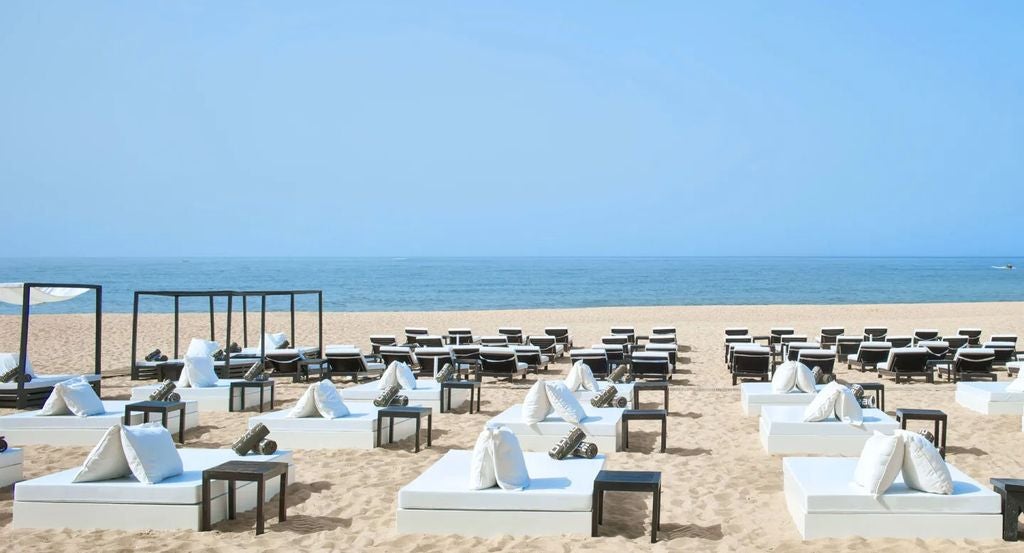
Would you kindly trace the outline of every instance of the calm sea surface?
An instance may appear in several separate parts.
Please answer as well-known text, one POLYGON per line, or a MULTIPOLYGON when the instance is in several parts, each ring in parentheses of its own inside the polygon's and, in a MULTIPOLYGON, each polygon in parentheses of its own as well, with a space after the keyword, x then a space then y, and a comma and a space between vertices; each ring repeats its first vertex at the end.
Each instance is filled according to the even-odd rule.
MULTIPOLYGON (((144 259, 62 258, 6 259, 0 271, 0 281, 44 281, 98 283, 104 286, 104 311, 130 313, 133 290, 190 289, 324 289, 325 311, 413 311, 661 305, 890 303, 1002 301, 1024 301, 1024 268, 1001 270, 993 268, 1018 260, 1001 258, 594 258, 244 258, 144 259)), ((60 304, 38 307, 37 312, 87 312, 92 308, 88 296, 60 304)), ((169 311, 173 307, 170 299, 150 299, 141 306, 146 311, 169 311)), ((207 305, 199 300, 183 300, 182 309, 201 312, 207 305)), ((315 297, 298 301, 299 310, 315 310, 315 297)), ((281 299, 267 306, 272 309, 287 309, 287 299, 281 299)), ((16 308, 0 305, 0 313, 16 313, 16 308)))

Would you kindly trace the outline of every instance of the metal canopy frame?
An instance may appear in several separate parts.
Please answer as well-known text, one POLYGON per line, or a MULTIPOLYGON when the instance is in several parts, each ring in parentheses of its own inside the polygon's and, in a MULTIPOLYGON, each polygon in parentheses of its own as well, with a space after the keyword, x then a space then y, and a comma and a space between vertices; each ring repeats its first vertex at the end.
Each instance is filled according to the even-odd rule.
POLYGON ((16 409, 23 409, 27 407, 27 398, 25 394, 25 387, 24 376, 28 358, 28 347, 29 327, 31 308, 30 302, 32 289, 49 287, 56 288, 66 288, 92 290, 95 292, 95 319, 94 360, 94 374, 101 375, 102 312, 102 286, 93 284, 26 282, 23 286, 23 291, 21 315, 21 329, 19 359, 19 366, 22 372, 17 379, 18 385, 17 390, 16 409))
MULTIPOLYGON (((318 347, 323 352, 323 290, 255 290, 237 291, 233 290, 179 291, 135 291, 133 304, 131 354, 131 379, 138 379, 139 369, 137 364, 138 326, 139 304, 141 296, 167 297, 173 298, 174 308, 174 359, 179 357, 179 338, 180 298, 209 298, 210 340, 215 342, 215 299, 226 298, 227 310, 225 345, 225 367, 230 365, 231 324, 234 298, 241 298, 242 308, 243 348, 248 346, 248 299, 256 297, 260 298, 260 337, 265 333, 266 305, 268 297, 290 297, 290 338, 296 340, 295 324, 296 318, 296 295, 316 295, 318 303, 318 347)), ((261 340, 260 359, 266 361, 266 344, 261 340)))

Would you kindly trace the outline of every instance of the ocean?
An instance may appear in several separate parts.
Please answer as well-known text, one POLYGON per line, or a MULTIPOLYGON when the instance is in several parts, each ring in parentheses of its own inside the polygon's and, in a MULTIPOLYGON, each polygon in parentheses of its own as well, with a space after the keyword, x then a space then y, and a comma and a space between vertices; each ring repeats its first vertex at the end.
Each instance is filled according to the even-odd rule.
MULTIPOLYGON (((104 312, 131 312, 134 290, 201 289, 323 289, 326 311, 418 311, 615 306, 754 304, 812 304, 1024 301, 1024 269, 1002 270, 994 268, 1015 260, 999 258, 611 257, 541 257, 421 258, 7 258, 0 269, 0 282, 43 281, 94 283, 104 286, 104 312)), ((35 307, 33 312, 89 312, 93 307, 88 295, 68 302, 35 307)), ((149 299, 141 305, 144 312, 165 312, 174 309, 170 299, 149 299)), ((200 299, 182 300, 183 311, 204 311, 208 304, 200 299)), ((298 310, 316 310, 315 296, 297 300, 298 310)), ((269 310, 287 310, 287 298, 267 302, 269 310)), ((3 304, 0 313, 17 313, 17 308, 3 304)))

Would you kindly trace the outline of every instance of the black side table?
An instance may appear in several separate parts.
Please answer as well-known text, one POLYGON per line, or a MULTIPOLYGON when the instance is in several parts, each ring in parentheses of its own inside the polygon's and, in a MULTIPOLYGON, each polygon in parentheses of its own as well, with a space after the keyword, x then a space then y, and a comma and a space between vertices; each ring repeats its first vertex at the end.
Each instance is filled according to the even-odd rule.
POLYGON ((875 393, 876 404, 880 410, 885 411, 885 387, 884 383, 878 382, 861 382, 856 384, 860 385, 866 392, 870 391, 875 393))
POLYGON ((279 506, 279 522, 286 522, 286 493, 289 463, 279 462, 242 461, 230 461, 203 471, 202 490, 202 520, 201 531, 211 530, 211 480, 227 480, 228 508, 228 520, 235 519, 235 481, 248 481, 255 482, 257 486, 256 517, 256 535, 264 534, 264 503, 266 482, 280 475, 278 496, 279 506))
POLYGON ((651 530, 651 543, 655 543, 657 539, 657 533, 660 529, 661 479, 661 472, 655 471, 621 471, 601 470, 595 479, 592 506, 592 537, 598 537, 598 527, 603 521, 603 505, 604 491, 653 492, 653 506, 651 530))
POLYGON ((906 430, 908 421, 913 420, 934 421, 933 443, 939 450, 942 457, 945 459, 947 430, 947 416, 942 410, 924 409, 916 409, 898 408, 895 413, 897 421, 901 423, 901 428, 906 430))
POLYGON ((451 380, 441 383, 441 413, 449 412, 451 409, 451 403, 452 389, 467 389, 470 391, 469 405, 469 415, 474 413, 473 403, 475 396, 476 402, 476 412, 480 411, 481 382, 473 380, 451 380))
POLYGON ((991 478, 990 483, 1001 498, 1003 521, 1003 541, 1018 541, 1018 518, 1024 510, 1024 480, 1018 479, 991 478))
POLYGON ((184 402, 155 401, 149 400, 125 404, 124 421, 124 425, 127 426, 131 425, 131 413, 136 412, 143 413, 143 423, 149 422, 149 417, 151 413, 159 413, 161 416, 161 422, 163 426, 169 430, 168 425, 169 412, 179 411, 179 419, 178 442, 184 445, 185 420, 186 418, 184 402))
POLYGON ((664 395, 663 406, 665 411, 669 411, 669 386, 667 381, 639 381, 634 382, 632 404, 633 409, 640 409, 639 397, 641 391, 648 390, 662 390, 664 395))
POLYGON ((259 404, 259 412, 264 412, 265 396, 265 392, 269 387, 270 395, 270 409, 273 409, 274 401, 274 381, 269 378, 265 380, 244 381, 246 380, 233 381, 229 384, 229 412, 234 412, 236 390, 239 390, 239 394, 240 406, 239 411, 244 411, 246 407, 245 403, 246 389, 251 388, 258 388, 260 393, 259 404))
POLYGON ((661 452, 666 453, 667 423, 667 411, 662 409, 647 410, 631 409, 623 410, 622 419, 623 449, 628 449, 629 445, 629 422, 632 420, 661 420, 661 452))
POLYGON ((389 444, 393 442, 394 418, 410 418, 415 419, 415 452, 418 453, 420 449, 421 416, 427 415, 427 434, 426 447, 431 447, 432 417, 432 408, 428 407, 414 406, 394 406, 382 408, 377 412, 377 423, 376 446, 380 448, 381 440, 382 423, 384 418, 389 418, 389 444))

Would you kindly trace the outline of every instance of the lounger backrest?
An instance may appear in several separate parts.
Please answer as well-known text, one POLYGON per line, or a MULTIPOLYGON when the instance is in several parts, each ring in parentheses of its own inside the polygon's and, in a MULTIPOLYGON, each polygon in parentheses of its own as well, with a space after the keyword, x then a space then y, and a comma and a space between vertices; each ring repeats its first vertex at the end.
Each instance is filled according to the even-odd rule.
POLYGON ((645 351, 652 352, 658 352, 667 354, 672 365, 675 366, 677 359, 677 353, 678 349, 676 344, 661 344, 656 343, 652 344, 648 344, 645 351))
POLYGON ((1011 342, 995 342, 991 341, 983 344, 983 348, 993 350, 995 357, 995 361, 1002 362, 1014 360, 1014 358, 1016 351, 1016 345, 1011 342))
POLYGON ((675 327, 665 326, 660 326, 658 327, 652 327, 651 335, 675 335, 676 331, 675 327))
POLYGON ((738 349, 733 352, 732 367, 733 372, 751 374, 767 374, 770 370, 771 357, 769 350, 759 351, 738 349))
POLYGON ((451 345, 459 345, 470 344, 473 342, 473 338, 471 329, 465 328, 450 328, 448 331, 448 343, 451 345))
POLYGON ((629 338, 626 336, 618 336, 615 335, 611 336, 603 336, 601 339, 602 343, 612 345, 624 345, 629 343, 629 338))
POLYGON ((950 349, 953 350, 957 350, 967 345, 968 341, 968 337, 960 335, 956 335, 952 336, 945 336, 940 339, 948 344, 950 349))
POLYGON ((465 346, 451 346, 451 352, 452 356, 455 361, 462 364, 474 364, 480 360, 480 347, 471 345, 465 346))
POLYGON ((730 327, 725 329, 725 336, 745 336, 749 334, 749 329, 745 327, 730 327))
POLYGON ((567 327, 547 327, 543 330, 546 335, 554 337, 558 343, 568 344, 570 339, 569 330, 567 327))
POLYGON ((725 338, 725 344, 738 343, 753 343, 753 338, 750 336, 739 336, 727 335, 725 338))
POLYGON ((507 347, 481 347, 480 352, 481 370, 485 372, 494 373, 515 373, 518 371, 517 358, 515 351, 507 347))
POLYGON ((932 358, 933 359, 944 359, 950 351, 950 348, 948 342, 936 340, 931 340, 929 341, 919 341, 917 346, 927 348, 932 358))
POLYGON ((993 362, 996 358, 996 351, 985 348, 964 348, 958 350, 954 358, 954 370, 965 372, 991 372, 993 362))
POLYGON ((397 338, 393 335, 370 335, 371 350, 372 354, 379 355, 381 346, 397 346, 397 338))
POLYGON ((817 349, 800 349, 798 353, 797 361, 812 369, 815 367, 820 367, 822 371, 827 374, 832 374, 835 362, 835 355, 831 350, 817 349))
POLYGON ((803 350, 820 349, 820 345, 808 342, 798 342, 794 343, 787 344, 786 355, 786 359, 789 361, 797 360, 799 352, 803 350))
POLYGON ((358 349, 338 351, 331 351, 325 355, 332 372, 345 373, 353 373, 368 372, 369 370, 364 357, 358 349))
POLYGON ((633 355, 632 360, 632 370, 634 374, 646 376, 650 375, 661 376, 667 376, 671 370, 671 363, 667 354, 663 352, 638 352, 633 355))
POLYGON ((878 342, 885 341, 888 331, 887 327, 864 327, 863 339, 867 342, 878 342))
POLYGON ((930 357, 930 353, 926 348, 914 347, 906 347, 904 348, 892 348, 887 359, 887 370, 894 372, 923 372, 926 368, 930 357))
POLYGON ((968 338, 968 344, 973 345, 979 345, 982 332, 982 330, 978 328, 961 328, 957 330, 957 334, 968 338))
POLYGON ((862 336, 850 336, 844 335, 836 338, 836 351, 837 355, 844 356, 856 353, 859 349, 860 345, 863 341, 862 336))
POLYGON ((501 327, 497 330, 499 335, 507 337, 508 343, 522 344, 523 340, 523 333, 521 328, 517 327, 501 327))
POLYGON ((990 338, 989 342, 994 342, 1011 343, 1016 344, 1018 337, 1014 334, 993 334, 990 338))
POLYGON ((536 346, 541 349, 541 353, 553 355, 558 352, 558 343, 556 338, 548 335, 529 335, 526 341, 528 345, 536 346))
POLYGON ((382 346, 380 349, 380 354, 386 366, 395 361, 399 361, 414 366, 418 364, 416 357, 410 348, 401 346, 382 346))
POLYGON ((652 334, 648 340, 650 344, 672 344, 676 343, 676 334, 666 334, 654 335, 652 334))
POLYGON ((781 343, 781 337, 795 334, 795 329, 787 327, 776 327, 770 329, 769 334, 769 339, 771 344, 781 343))
POLYGON ((436 348, 445 346, 443 337, 434 335, 423 335, 421 336, 415 336, 414 340, 417 345, 421 347, 436 348))
POLYGON ((510 347, 516 354, 518 360, 526 363, 530 365, 540 365, 542 362, 542 353, 539 347, 531 345, 514 345, 510 347))
POLYGON ((891 344, 893 348, 905 348, 911 346, 913 343, 913 338, 910 336, 887 336, 885 340, 891 344))
POLYGON ((913 339, 914 343, 925 341, 934 341, 939 337, 940 333, 938 330, 932 329, 915 329, 913 332, 913 339))
POLYGON ((451 353, 447 348, 441 347, 421 347, 416 350, 416 357, 423 372, 431 374, 435 374, 444 364, 453 362, 453 358, 451 353))
POLYGON ((591 346, 594 349, 600 349, 606 352, 606 355, 609 361, 616 363, 623 361, 625 354, 625 345, 609 344, 595 344, 591 346))
POLYGON ((862 342, 859 347, 857 353, 857 359, 864 363, 877 363, 884 362, 888 357, 893 347, 887 342, 862 342))
POLYGON ((625 337, 628 343, 635 343, 635 331, 634 327, 628 326, 613 326, 610 330, 610 334, 614 336, 621 336, 625 337))
POLYGON ((823 346, 828 345, 835 344, 838 337, 844 334, 845 330, 843 327, 822 327, 820 330, 820 342, 823 346))
POLYGON ((480 338, 481 345, 488 346, 502 346, 507 345, 509 341, 507 336, 484 336, 480 338))

